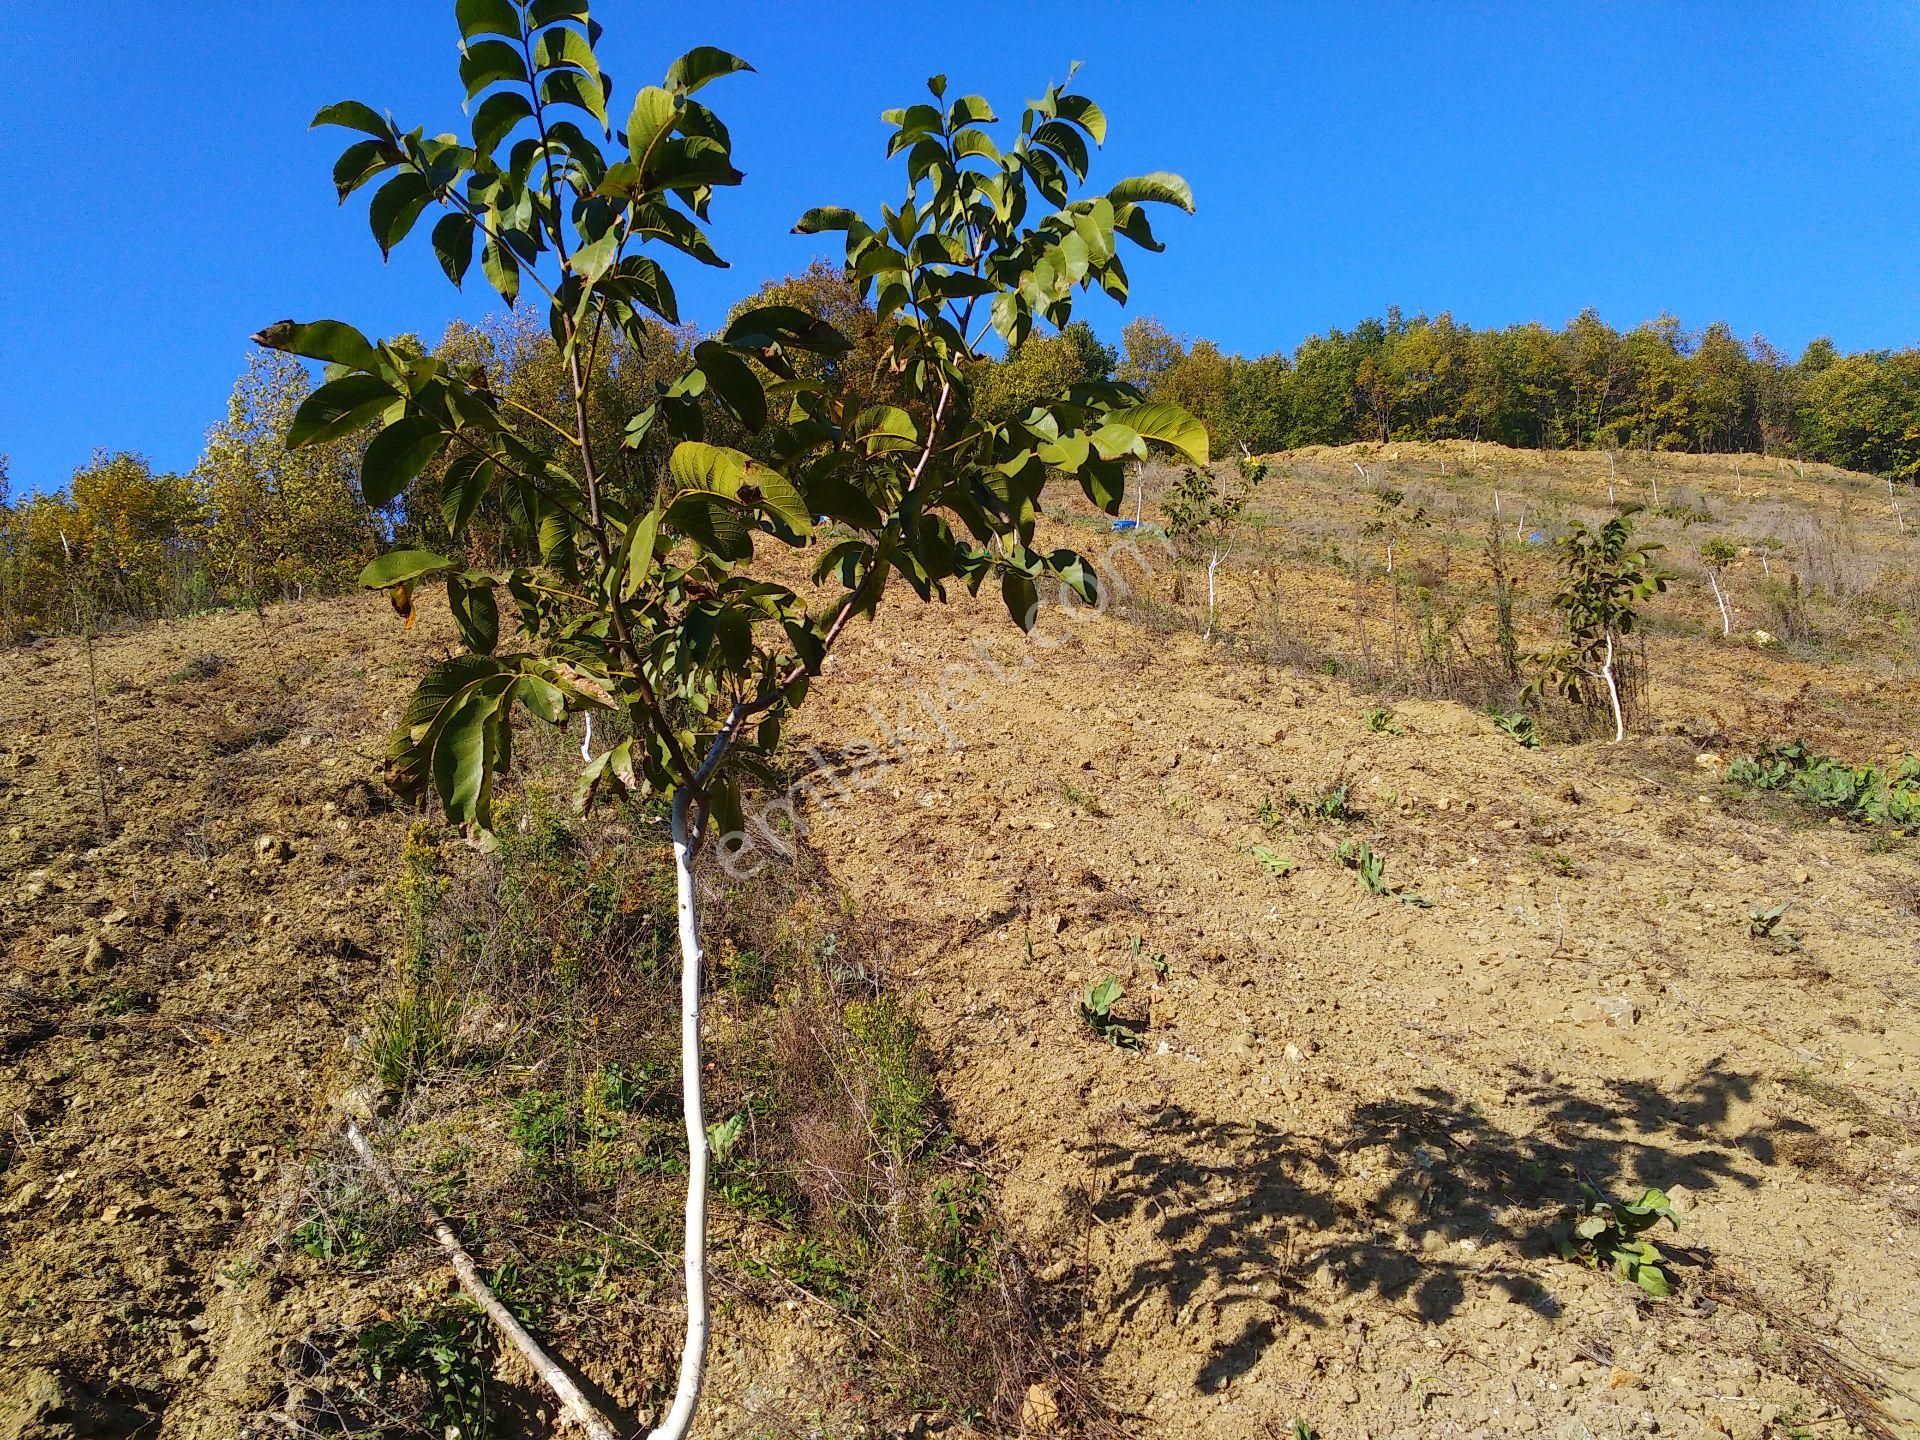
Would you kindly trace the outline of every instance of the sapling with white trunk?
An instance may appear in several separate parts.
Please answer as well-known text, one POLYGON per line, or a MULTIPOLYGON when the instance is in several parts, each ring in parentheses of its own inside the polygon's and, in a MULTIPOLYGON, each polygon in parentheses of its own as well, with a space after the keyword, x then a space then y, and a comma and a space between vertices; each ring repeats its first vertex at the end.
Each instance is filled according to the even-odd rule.
POLYGON ((1207 575, 1207 609, 1202 639, 1209 639, 1217 614, 1216 572, 1230 550, 1253 488, 1266 476, 1266 463, 1242 456, 1231 479, 1217 476, 1207 466, 1188 467, 1172 488, 1165 503, 1168 534, 1179 552, 1192 559, 1204 559, 1207 575))
POLYGON ((1670 577, 1655 565, 1653 555, 1660 545, 1635 539, 1633 518, 1640 508, 1631 504, 1598 528, 1577 523, 1557 541, 1563 576, 1551 602, 1564 616, 1569 640, 1562 648, 1531 657, 1540 670, 1526 690, 1534 698, 1550 688, 1584 709, 1605 709, 1613 721, 1615 744, 1625 738, 1627 704, 1623 700, 1622 689, 1638 691, 1642 677, 1635 673, 1623 685, 1622 644, 1639 625, 1639 603, 1666 589, 1670 577))
POLYGON ((1731 615, 1721 581, 1726 569, 1738 556, 1738 549, 1728 540, 1715 536, 1703 543, 1700 549, 1700 555, 1723 622, 1723 637, 1731 635, 1731 615))
POLYGON ((407 129, 358 101, 328 106, 315 120, 359 132, 333 171, 341 199, 380 176, 368 217, 386 253, 433 207, 432 249, 457 285, 478 255, 485 280, 511 305, 533 291, 545 301, 571 416, 560 424, 497 395, 483 370, 371 340, 341 322, 277 323, 258 342, 326 364, 325 381, 294 418, 290 444, 322 443, 374 425, 360 480, 366 502, 381 507, 422 474, 437 475, 455 554, 395 549, 368 565, 361 583, 389 590, 404 615, 422 581, 442 578, 464 649, 421 680, 389 749, 389 780, 405 798, 437 797, 449 820, 488 843, 495 786, 510 767, 516 722, 563 725, 574 712, 619 716, 618 743, 583 750, 580 800, 665 799, 678 882, 684 1120, 689 1153, 686 1236, 687 1335, 672 1405, 652 1434, 670 1440, 686 1434, 700 1394, 707 1335, 698 855, 740 831, 741 787, 766 772, 786 725, 855 619, 871 617, 895 581, 924 601, 995 582, 1016 624, 1034 624, 1044 584, 1089 605, 1100 600, 1095 568, 1073 550, 1033 548, 1045 483, 1066 473, 1108 514, 1120 509, 1127 466, 1157 444, 1204 466, 1208 434, 1194 417, 1115 382, 1084 383, 994 425, 974 417, 970 384, 989 348, 1069 323, 1078 293, 1096 286, 1123 302, 1129 286, 1117 242, 1158 251, 1144 205, 1193 208, 1187 184, 1165 172, 1081 190, 1108 122, 1092 100, 1055 83, 1005 127, 981 95, 948 98, 944 76, 928 81, 929 98, 884 116, 906 175, 904 199, 872 220, 837 206, 807 211, 796 230, 844 233, 847 272, 872 308, 882 351, 877 371, 836 364, 851 342, 821 317, 787 305, 753 307, 692 347, 688 368, 633 414, 601 415, 605 391, 586 382, 614 347, 647 354, 681 321, 661 251, 719 266, 704 225, 716 190, 740 184, 726 127, 697 94, 748 65, 708 46, 690 51, 616 113, 583 0, 458 0, 471 140, 407 129), (488 570, 460 558, 467 523, 483 501, 513 519, 520 564, 488 570), (611 428, 635 456, 665 455, 658 472, 600 453, 611 428), (789 551, 812 550, 814 593, 792 589, 789 551), (711 443, 716 433, 743 436, 744 449, 711 443))

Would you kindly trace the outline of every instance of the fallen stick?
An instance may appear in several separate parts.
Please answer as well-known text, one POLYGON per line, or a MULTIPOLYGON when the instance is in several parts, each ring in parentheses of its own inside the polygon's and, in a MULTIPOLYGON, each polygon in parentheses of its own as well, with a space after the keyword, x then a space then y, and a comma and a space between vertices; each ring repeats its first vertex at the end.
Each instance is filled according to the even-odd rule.
POLYGON ((450 1260, 462 1287, 481 1308, 498 1330, 508 1339, 560 1401, 563 1422, 579 1426, 591 1440, 618 1440, 616 1429, 587 1399, 572 1379, 544 1351, 483 1280, 472 1257, 459 1242, 443 1217, 427 1202, 409 1193, 382 1157, 373 1148, 355 1122, 349 1121, 346 1132, 348 1141, 379 1185, 395 1202, 414 1208, 450 1260))

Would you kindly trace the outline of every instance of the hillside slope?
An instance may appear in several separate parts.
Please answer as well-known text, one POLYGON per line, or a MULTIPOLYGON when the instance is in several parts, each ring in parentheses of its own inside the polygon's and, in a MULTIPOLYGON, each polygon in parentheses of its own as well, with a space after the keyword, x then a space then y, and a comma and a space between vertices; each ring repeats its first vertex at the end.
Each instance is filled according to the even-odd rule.
MULTIPOLYGON (((1651 727, 1625 742, 1520 747, 1480 711, 1334 653, 1365 623, 1390 654, 1383 615, 1324 552, 1350 544, 1378 502, 1338 491, 1342 469, 1400 464, 1388 483, 1442 488, 1435 454, 1284 458, 1263 494, 1265 532, 1225 569, 1226 619, 1208 642, 1163 557, 1112 614, 1049 617, 1023 640, 994 600, 888 611, 835 658, 793 742, 803 847, 877 934, 934 1047, 950 1125, 977 1155, 1060 1330, 1126 1434, 1269 1437, 1304 1419, 1329 1440, 1392 1436, 1841 1434, 1846 1416, 1892 1435, 1920 1418, 1920 1003, 1917 845, 1721 783, 1736 748, 1801 727, 1858 760, 1911 747, 1916 696, 1899 681, 1900 629, 1772 648, 1722 639, 1677 586, 1649 637, 1651 727), (1660 1233, 1679 1291, 1660 1303, 1555 1253, 1582 1180, 1623 1201, 1652 1184, 1673 1193, 1683 1229, 1660 1233), (1114 975, 1138 1050, 1107 1044, 1079 1018, 1085 988, 1114 975), (1264 571, 1289 587, 1284 645, 1261 612, 1264 571), (1386 865, 1378 895, 1336 853, 1362 842, 1386 865)), ((369 681, 399 685, 450 646, 443 598, 432 594, 409 631, 374 596, 201 618, 104 640, 96 657, 110 840, 99 843, 86 655, 70 640, 0 655, 0 928, 0 1436, 288 1434, 311 1354, 384 1310, 369 1278, 285 1255, 293 1203, 336 1141, 339 1099, 366 1073, 352 1043, 399 955, 393 885, 410 817, 390 810, 376 780, 391 704, 367 699, 369 681)), ((846 1364, 862 1339, 743 1287, 729 1290, 706 1435, 862 1434, 780 1390, 846 1364)), ((777 890, 794 823, 776 797, 738 866, 777 890)), ((1488 479, 1445 475, 1463 503, 1412 545, 1472 547, 1488 479)), ((398 1255, 388 1296, 445 1292, 430 1252, 398 1255)), ((633 1355, 571 1357, 622 1400, 633 1355)), ((1055 1400, 1039 1392, 1025 1409, 1029 1433, 1050 1432, 1055 1400)), ((1595 483, 1589 468, 1537 476, 1542 487, 1595 483)), ((1721 504, 1713 472, 1688 478, 1704 508, 1721 504)))

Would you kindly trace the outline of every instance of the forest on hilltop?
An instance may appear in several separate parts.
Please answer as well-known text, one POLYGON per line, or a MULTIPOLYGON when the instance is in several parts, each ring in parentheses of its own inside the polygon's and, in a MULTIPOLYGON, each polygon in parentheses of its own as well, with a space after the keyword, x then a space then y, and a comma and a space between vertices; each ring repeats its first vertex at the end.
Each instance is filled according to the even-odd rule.
MULTIPOLYGON (((1117 377, 1204 420, 1220 453, 1260 453, 1348 441, 1464 439, 1524 448, 1774 454, 1920 483, 1920 349, 1843 354, 1827 339, 1814 340, 1795 360, 1759 336, 1744 342, 1723 323, 1689 334, 1669 315, 1622 332, 1587 310, 1557 331, 1535 322, 1485 330, 1389 308, 1386 316, 1306 338, 1295 350, 1244 358, 1143 316, 1127 324, 1116 349, 1079 321, 982 364, 971 403, 985 419, 1014 418, 1033 402, 1080 381, 1117 377)), ((155 616, 338 589, 386 541, 441 547, 450 539, 438 463, 377 514, 361 505, 357 476, 365 435, 289 451, 284 432, 314 383, 305 364, 284 355, 255 351, 193 470, 161 474, 142 454, 102 449, 60 490, 11 496, 0 456, 0 639, 75 627, 109 616, 155 616)), ((494 392, 557 421, 572 408, 567 379, 550 335, 525 310, 449 326, 431 353, 486 370, 494 392)), ((638 413, 684 369, 699 330, 656 326, 645 354, 623 339, 598 358, 590 378, 608 414, 638 413)), ((764 285, 747 304, 790 303, 829 320, 856 342, 845 358, 815 361, 856 375, 876 362, 872 314, 841 269, 818 261, 804 273, 764 285)), ((513 514, 481 515, 473 537, 501 563, 536 550, 540 540, 513 514)), ((643 494, 664 456, 626 449, 610 434, 602 451, 619 457, 623 484, 643 494)), ((714 436, 751 452, 751 438, 714 436)))

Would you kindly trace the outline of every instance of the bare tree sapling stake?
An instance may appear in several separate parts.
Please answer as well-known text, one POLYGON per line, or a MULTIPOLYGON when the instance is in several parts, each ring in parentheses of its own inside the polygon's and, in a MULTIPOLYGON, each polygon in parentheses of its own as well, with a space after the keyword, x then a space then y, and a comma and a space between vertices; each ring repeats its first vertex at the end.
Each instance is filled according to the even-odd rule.
POLYGON ((592 21, 578 0, 458 0, 470 139, 406 128, 357 100, 326 106, 314 121, 358 132, 333 169, 341 200, 381 176, 367 213, 381 251, 391 252, 432 206, 431 248, 456 285, 474 265, 509 305, 537 291, 564 367, 571 422, 558 423, 497 395, 484 369, 374 341, 340 321, 278 322, 255 337, 263 345, 324 363, 326 380, 298 409, 287 442, 320 445, 374 425, 359 478, 368 505, 384 506, 422 475, 436 475, 455 554, 389 549, 361 574, 410 616, 416 586, 442 578, 464 649, 421 679, 389 748, 388 779, 404 798, 436 797, 449 820, 489 844, 495 786, 511 765, 516 717, 562 726, 574 712, 623 716, 629 737, 582 759, 580 802, 655 796, 669 800, 680 940, 683 1107, 689 1160, 685 1219, 687 1330, 674 1397, 653 1436, 677 1440, 690 1428, 701 1390, 707 1339, 705 1220, 708 1145, 700 1085, 702 956, 695 866, 709 839, 722 848, 742 835, 742 786, 768 775, 783 729, 855 619, 870 618, 896 580, 924 602, 992 581, 1016 624, 1034 625, 1044 583, 1073 604, 1101 603, 1095 567, 1073 550, 1034 548, 1046 481, 1067 474, 1109 515, 1122 506, 1126 466, 1157 444, 1204 467, 1208 433, 1191 415, 1115 381, 1084 382, 992 424, 974 414, 971 389, 989 344, 1019 345, 1037 325, 1066 326, 1077 294, 1095 286, 1123 302, 1129 289, 1118 241, 1158 251, 1145 206, 1193 207, 1186 182, 1163 172, 1124 180, 1100 194, 1081 189, 1108 122, 1092 99, 1054 83, 1004 127, 986 99, 929 79, 927 99, 887 113, 888 154, 905 168, 904 200, 870 220, 843 206, 808 210, 796 230, 844 235, 846 272, 872 311, 881 363, 845 365, 852 341, 820 316, 790 305, 756 305, 692 346, 683 374, 658 382, 637 412, 608 415, 595 376, 616 357, 656 352, 681 316, 661 251, 719 266, 705 227, 715 193, 740 183, 727 128, 699 96, 710 83, 750 68, 728 52, 699 46, 638 93, 617 127, 592 21), (509 566, 488 569, 457 554, 482 501, 513 526, 509 566), (810 605, 766 552, 813 550, 812 578, 832 597, 810 605), (612 433, 658 465, 611 464, 598 439, 612 433))

